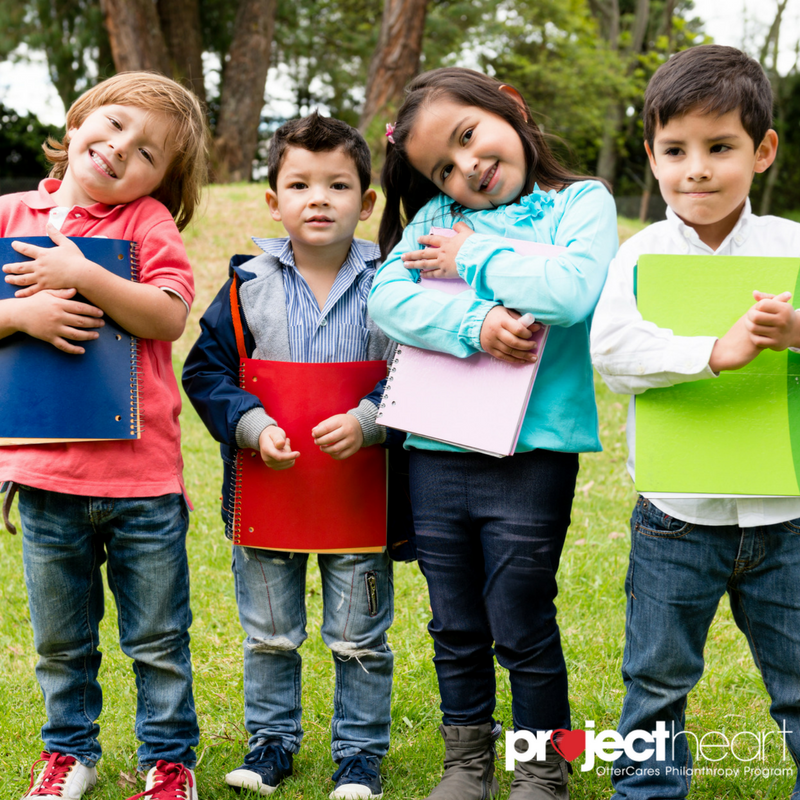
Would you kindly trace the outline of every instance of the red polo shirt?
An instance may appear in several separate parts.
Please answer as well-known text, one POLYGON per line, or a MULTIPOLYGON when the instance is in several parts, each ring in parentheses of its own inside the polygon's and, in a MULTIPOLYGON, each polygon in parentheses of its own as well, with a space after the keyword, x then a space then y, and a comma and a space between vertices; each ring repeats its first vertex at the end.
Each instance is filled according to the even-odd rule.
MULTIPOLYGON (((170 342, 140 339, 141 373, 140 383, 142 434, 139 440, 87 442, 0 447, 0 481, 10 480, 29 486, 70 494, 103 497, 143 497, 183 492, 179 417, 181 400, 172 364, 170 342)), ((101 236, 138 242, 139 281, 176 292, 190 307, 194 297, 193 277, 180 234, 168 210, 159 202, 148 196, 125 205, 109 206, 100 204, 71 208, 60 230, 67 236, 101 236)), ((0 236, 45 236, 47 222, 56 204, 50 195, 61 185, 55 178, 40 182, 38 191, 0 196, 0 236)))

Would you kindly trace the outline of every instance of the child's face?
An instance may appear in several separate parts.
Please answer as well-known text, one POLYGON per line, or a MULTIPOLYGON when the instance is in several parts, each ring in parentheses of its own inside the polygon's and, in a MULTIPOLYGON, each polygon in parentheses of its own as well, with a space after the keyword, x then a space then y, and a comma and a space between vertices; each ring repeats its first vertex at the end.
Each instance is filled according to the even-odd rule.
POLYGON ((771 129, 757 148, 742 124, 739 111, 735 110, 720 116, 695 111, 670 120, 664 127, 657 127, 652 149, 646 144, 651 166, 665 201, 682 220, 696 230, 702 241, 716 249, 735 226, 745 202, 755 173, 765 171, 773 161, 777 150, 777 135, 771 129))
POLYGON ((123 204, 151 194, 160 186, 174 157, 174 151, 168 141, 172 124, 164 114, 126 105, 109 105, 100 107, 87 116, 80 126, 69 130, 68 168, 62 187, 70 192, 73 204, 82 205, 101 203, 112 205, 123 204))
POLYGON ((267 190, 266 195, 272 218, 282 223, 295 247, 331 248, 335 249, 349 247, 359 220, 365 220, 371 215, 376 197, 375 192, 369 189, 362 194, 359 176, 353 159, 340 148, 331 151, 313 152, 298 147, 289 147, 284 155, 276 181, 277 191, 267 190))
POLYGON ((527 174, 524 151, 520 137, 511 125, 500 117, 479 107, 466 106, 442 96, 420 108, 411 132, 406 141, 406 152, 412 166, 452 199, 470 209, 486 209, 514 202, 520 197, 525 186, 527 174))

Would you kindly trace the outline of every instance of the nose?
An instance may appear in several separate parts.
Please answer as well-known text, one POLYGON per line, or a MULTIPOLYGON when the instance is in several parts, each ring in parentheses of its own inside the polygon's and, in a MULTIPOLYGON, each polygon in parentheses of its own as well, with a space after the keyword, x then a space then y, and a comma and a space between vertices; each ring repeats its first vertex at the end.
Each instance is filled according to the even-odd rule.
POLYGON ((329 205, 329 200, 327 192, 323 186, 315 185, 312 188, 309 198, 309 204, 317 206, 325 206, 329 205))
POLYGON ((114 136, 109 140, 109 145, 113 153, 119 160, 123 161, 126 159, 130 144, 129 138, 125 136, 123 132, 121 132, 114 136))
POLYGON ((479 167, 479 162, 476 156, 463 150, 456 158, 456 164, 458 168, 464 175, 467 179, 471 179, 477 174, 479 167))
POLYGON ((709 159, 705 153, 696 153, 691 155, 688 164, 688 179, 695 181, 700 181, 707 180, 710 176, 711 168, 709 159))

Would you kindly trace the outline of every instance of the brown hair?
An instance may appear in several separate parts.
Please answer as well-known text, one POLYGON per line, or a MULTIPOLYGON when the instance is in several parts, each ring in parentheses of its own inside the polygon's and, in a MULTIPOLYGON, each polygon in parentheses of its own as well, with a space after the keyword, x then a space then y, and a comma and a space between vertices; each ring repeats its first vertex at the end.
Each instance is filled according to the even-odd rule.
POLYGON ((426 72, 413 79, 405 89, 406 98, 398 112, 392 135, 393 142, 387 144, 386 158, 381 174, 381 183, 386 199, 378 237, 383 258, 401 238, 403 228, 427 202, 440 193, 440 189, 410 165, 405 147, 418 113, 424 104, 444 95, 459 104, 481 108, 501 118, 511 126, 520 138, 525 156, 527 178, 523 194, 531 193, 535 181, 558 189, 589 177, 570 173, 554 156, 542 132, 533 119, 529 107, 518 94, 501 91, 502 82, 478 72, 465 68, 447 67, 426 72))
POLYGON ((277 178, 286 152, 289 147, 295 147, 314 152, 328 152, 340 148, 354 161, 360 181, 362 194, 369 189, 371 176, 371 153, 365 140, 358 130, 338 119, 322 116, 315 111, 306 117, 289 121, 276 130, 269 145, 268 158, 268 180, 273 191, 277 191, 277 178))
POLYGON ((189 223, 199 203, 201 190, 207 179, 208 134, 205 115, 199 101, 193 93, 171 79, 153 72, 123 72, 101 82, 80 96, 68 110, 66 118, 66 133, 60 142, 50 137, 43 146, 45 156, 53 165, 49 176, 60 179, 66 174, 68 163, 69 130, 79 128, 88 116, 102 106, 115 105, 131 106, 165 114, 172 123, 169 139, 176 152, 160 186, 152 193, 153 197, 163 203, 171 213, 179 230, 183 230, 189 223))
POLYGON ((771 85, 759 62, 734 47, 715 45, 704 45, 687 49, 673 56, 655 72, 646 89, 643 115, 645 139, 652 149, 657 127, 665 127, 670 119, 682 116, 692 111, 720 116, 734 110, 739 110, 742 125, 757 149, 772 124, 773 95, 771 85))

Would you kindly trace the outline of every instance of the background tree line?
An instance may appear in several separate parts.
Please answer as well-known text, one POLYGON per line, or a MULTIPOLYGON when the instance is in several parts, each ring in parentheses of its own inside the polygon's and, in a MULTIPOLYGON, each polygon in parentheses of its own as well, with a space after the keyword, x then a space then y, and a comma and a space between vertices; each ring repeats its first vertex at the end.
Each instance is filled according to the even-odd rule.
MULTIPOLYGON (((0 59, 8 58, 21 43, 46 54, 51 80, 66 108, 89 85, 120 70, 155 69, 187 84, 207 104, 214 141, 213 164, 215 181, 248 180, 259 155, 259 145, 282 120, 264 116, 264 103, 274 92, 275 81, 266 82, 270 65, 283 91, 290 91, 296 115, 320 105, 364 131, 380 165, 384 128, 402 99, 402 88, 418 70, 458 63, 482 69, 517 87, 530 103, 537 119, 575 169, 604 177, 614 185, 616 196, 649 197, 655 188, 642 149, 641 100, 644 87, 655 69, 675 51, 709 41, 688 0, 290 0, 0 0, 0 59)), ((778 163, 754 187, 754 205, 761 213, 800 210, 800 80, 797 63, 783 76, 776 68, 782 17, 789 0, 775 1, 774 24, 754 49, 771 78, 776 95, 775 116, 781 144, 778 163)), ((36 119, 0 107, 0 175, 12 175, 30 167, 44 128, 36 119)), ((635 216, 640 208, 627 207, 624 212, 635 216)))

